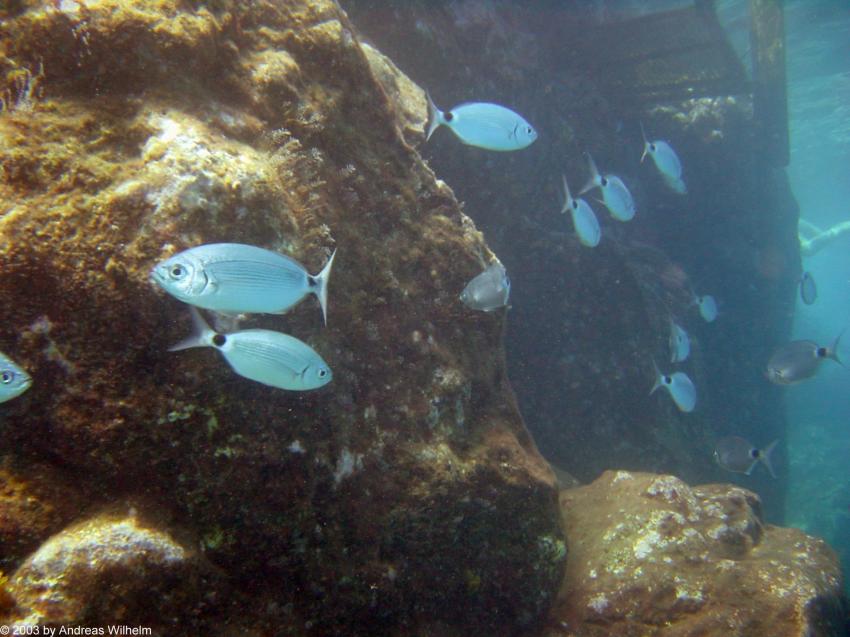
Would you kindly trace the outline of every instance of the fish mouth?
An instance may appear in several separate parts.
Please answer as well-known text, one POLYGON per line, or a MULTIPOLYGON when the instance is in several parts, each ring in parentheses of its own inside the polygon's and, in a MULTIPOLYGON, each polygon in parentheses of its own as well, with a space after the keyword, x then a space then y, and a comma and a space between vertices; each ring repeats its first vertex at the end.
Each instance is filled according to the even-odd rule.
POLYGON ((163 266, 157 265, 150 270, 149 275, 149 281, 162 285, 165 281, 165 274, 163 270, 163 266))

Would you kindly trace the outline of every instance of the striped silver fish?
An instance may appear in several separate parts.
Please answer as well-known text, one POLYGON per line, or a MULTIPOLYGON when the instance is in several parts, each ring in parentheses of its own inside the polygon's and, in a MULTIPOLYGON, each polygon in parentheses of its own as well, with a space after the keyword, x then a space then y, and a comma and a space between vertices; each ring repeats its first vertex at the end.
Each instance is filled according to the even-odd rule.
POLYGON ((255 246, 231 243, 219 243, 198 246, 184 251, 156 265, 151 274, 152 279, 175 298, 198 307, 228 314, 253 313, 283 313, 297 304, 308 294, 314 294, 320 303, 325 321, 327 323, 327 287, 335 252, 319 274, 311 276, 301 264, 287 256, 255 246))
POLYGON ((190 307, 194 328, 190 336, 168 350, 176 351, 197 347, 213 347, 217 349, 236 373, 244 377, 266 385, 287 390, 302 391, 319 388, 330 382, 332 378, 331 370, 322 358, 308 345, 289 335, 265 329, 249 329, 226 334, 218 333, 209 326, 196 308, 190 307))

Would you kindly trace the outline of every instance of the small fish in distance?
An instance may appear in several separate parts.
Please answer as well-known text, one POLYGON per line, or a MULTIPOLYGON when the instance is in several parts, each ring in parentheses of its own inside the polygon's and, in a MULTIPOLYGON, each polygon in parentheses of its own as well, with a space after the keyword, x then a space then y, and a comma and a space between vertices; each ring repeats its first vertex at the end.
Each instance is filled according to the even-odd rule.
POLYGON ((776 349, 767 365, 767 378, 775 384, 784 385, 791 385, 801 382, 814 376, 825 359, 830 359, 842 365, 837 352, 843 330, 829 347, 821 347, 816 342, 809 340, 801 340, 793 341, 776 349))
POLYGON ((650 393, 651 396, 658 388, 662 387, 667 391, 679 410, 685 412, 691 412, 695 408, 697 396, 695 387, 689 377, 684 372, 676 372, 670 375, 664 374, 655 366, 656 378, 654 385, 650 393))
POLYGON ((695 296, 693 298, 693 303, 698 306, 699 312, 702 318, 707 322, 712 322, 717 318, 718 312, 716 301, 714 297, 710 295, 695 296))
POLYGON ((779 440, 774 441, 763 450, 757 448, 744 438, 737 436, 728 436, 717 441, 714 453, 714 457, 717 464, 728 471, 750 475, 757 463, 762 462, 773 478, 777 477, 772 465, 770 457, 779 440))
POLYGON ((631 220, 634 216, 636 211, 634 202, 630 192, 624 183, 619 177, 610 174, 602 175, 599 171, 591 155, 586 153, 591 177, 579 194, 583 194, 597 187, 601 189, 603 203, 615 219, 625 222, 631 220))
POLYGON ((669 344, 671 351, 671 363, 683 362, 688 358, 690 351, 690 340, 687 332, 674 321, 671 320, 671 328, 669 340, 669 344))
POLYGON ((508 305, 511 284, 503 265, 496 260, 481 273, 472 279, 465 287, 460 296, 460 300, 471 309, 489 312, 508 305))
POLYGON ((810 272, 804 272, 801 277, 800 282, 800 294, 801 300, 807 305, 813 305, 817 299, 817 289, 815 281, 810 272))
POLYGON ((175 351, 198 347, 213 347, 217 349, 236 373, 248 379, 273 387, 296 391, 304 391, 322 387, 332 380, 332 372, 321 356, 305 343, 289 335, 265 329, 248 329, 226 334, 216 333, 206 322, 196 308, 190 306, 194 333, 168 350, 175 351))
POLYGON ((659 140, 649 142, 642 123, 639 123, 644 143, 644 149, 641 158, 641 163, 649 155, 667 185, 678 194, 685 194, 687 190, 682 178, 682 167, 679 158, 673 149, 667 142, 659 140))
POLYGON ((204 244, 185 250, 156 265, 151 274, 154 281, 175 298, 195 306, 227 314, 254 313, 283 313, 297 304, 308 294, 316 295, 327 323, 327 287, 335 251, 319 274, 312 275, 297 261, 281 254, 251 245, 228 243, 204 244))
POLYGON ((430 117, 425 141, 429 140, 434 131, 441 125, 450 129, 464 144, 494 151, 513 151, 522 149, 533 143, 537 138, 537 132, 522 116, 500 105, 488 103, 465 103, 445 112, 438 109, 426 92, 430 117))
POLYGON ((585 200, 581 199, 573 199, 565 176, 562 176, 565 195, 565 202, 561 211, 563 213, 570 211, 575 230, 581 244, 588 247, 594 247, 599 244, 601 237, 601 230, 595 214, 585 200))
POLYGON ((0 352, 0 403, 10 400, 22 394, 29 389, 32 384, 32 379, 28 373, 6 355, 0 352))

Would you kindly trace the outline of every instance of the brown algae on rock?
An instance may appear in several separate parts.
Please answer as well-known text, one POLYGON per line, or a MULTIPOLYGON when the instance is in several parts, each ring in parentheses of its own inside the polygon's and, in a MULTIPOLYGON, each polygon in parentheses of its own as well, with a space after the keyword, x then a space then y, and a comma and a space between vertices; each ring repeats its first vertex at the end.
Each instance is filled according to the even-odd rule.
POLYGON ((0 112, 0 256, 4 272, 0 301, 17 309, 0 334, 37 381, 14 413, 15 425, 0 428, 2 449, 55 465, 56 471, 77 481, 94 505, 129 496, 143 512, 159 511, 156 530, 101 518, 70 527, 49 541, 38 528, 55 533, 72 521, 59 516, 48 525, 20 527, 34 538, 9 561, 18 567, 11 586, 22 616, 34 621, 109 620, 112 601, 138 621, 158 625, 156 604, 139 606, 136 590, 186 572, 185 587, 168 598, 182 600, 179 634, 217 634, 229 622, 247 631, 288 631, 295 634, 405 632, 410 625, 463 632, 482 626, 492 634, 510 634, 540 621, 553 598, 565 559, 553 477, 528 436, 507 388, 501 351, 502 317, 471 317, 456 304, 460 288, 492 257, 481 235, 412 147, 422 91, 375 51, 362 49, 346 17, 333 2, 103 2, 25 2, 0 23, 1 74, 44 68, 30 104, 0 112), (313 272, 337 249, 326 330, 316 323, 312 306, 250 320, 252 325, 293 333, 319 351, 334 370, 333 384, 313 394, 271 392, 236 376, 206 351, 172 356, 165 350, 185 332, 186 311, 149 284, 152 265, 189 246, 220 241, 247 242, 291 255, 313 272), (213 580, 199 602, 185 543, 169 540, 176 529, 225 574, 233 588, 213 580), (128 583, 109 597, 95 593, 119 575, 128 583), (64 556, 49 573, 43 569, 46 552, 64 556), (71 558, 85 554, 99 566, 86 570, 71 558), (39 590, 56 592, 55 604, 39 596, 39 590), (70 590, 62 579, 92 584, 70 590), (216 604, 226 589, 230 605, 216 604))

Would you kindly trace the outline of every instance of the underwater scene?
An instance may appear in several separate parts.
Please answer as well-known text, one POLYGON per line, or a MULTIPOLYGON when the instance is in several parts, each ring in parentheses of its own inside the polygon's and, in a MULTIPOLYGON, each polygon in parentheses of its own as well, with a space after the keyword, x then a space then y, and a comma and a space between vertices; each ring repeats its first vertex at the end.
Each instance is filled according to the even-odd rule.
POLYGON ((0 0, 0 634, 250 637, 850 637, 850 334, 850 2, 829 0, 0 0))

